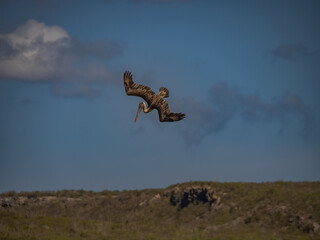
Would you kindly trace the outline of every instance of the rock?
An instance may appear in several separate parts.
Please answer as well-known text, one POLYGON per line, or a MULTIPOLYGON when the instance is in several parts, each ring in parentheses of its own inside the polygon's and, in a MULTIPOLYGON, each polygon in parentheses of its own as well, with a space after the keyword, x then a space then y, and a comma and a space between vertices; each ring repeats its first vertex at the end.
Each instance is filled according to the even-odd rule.
POLYGON ((207 203, 211 205, 217 202, 219 198, 218 197, 214 195, 214 191, 208 186, 207 187, 194 186, 192 187, 181 188, 177 187, 175 189, 165 192, 165 196, 170 198, 170 203, 175 206, 178 206, 178 209, 182 209, 186 207, 190 204, 207 203))
POLYGON ((11 207, 11 204, 9 202, 3 201, 2 200, 1 205, 2 207, 6 208, 7 207, 11 207))
POLYGON ((148 202, 146 200, 144 201, 139 203, 140 208, 141 207, 146 206, 148 202))
POLYGON ((314 222, 313 225, 313 231, 317 233, 320 232, 320 225, 318 223, 314 222))
POLYGON ((149 200, 150 203, 155 201, 161 198, 160 194, 159 193, 154 196, 154 197, 149 200))
POLYGON ((139 203, 139 206, 143 207, 144 206, 148 206, 150 204, 155 202, 161 198, 161 196, 159 193, 155 195, 155 196, 148 200, 145 200, 139 203))
POLYGON ((311 215, 308 217, 304 217, 300 215, 295 215, 297 216, 290 217, 288 222, 291 224, 295 224, 297 228, 302 230, 303 232, 308 233, 312 233, 312 232, 316 233, 320 233, 320 225, 316 222, 312 222, 313 218, 311 215))

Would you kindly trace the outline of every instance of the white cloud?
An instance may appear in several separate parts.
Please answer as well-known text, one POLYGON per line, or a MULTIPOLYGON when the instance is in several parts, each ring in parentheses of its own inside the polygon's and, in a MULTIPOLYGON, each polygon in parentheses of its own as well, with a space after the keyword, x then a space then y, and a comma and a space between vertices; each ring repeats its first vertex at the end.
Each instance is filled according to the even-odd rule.
POLYGON ((61 49, 69 47, 71 39, 65 30, 57 26, 47 26, 34 20, 29 20, 23 25, 19 27, 13 32, 9 34, 0 35, 0 40, 7 43, 7 47, 10 53, 6 57, 2 57, 0 61, 0 76, 2 77, 15 78, 23 80, 35 81, 42 79, 46 79, 54 76, 59 64, 59 56, 61 49))
POLYGON ((83 43, 76 39, 71 37, 64 29, 58 26, 49 26, 35 20, 29 20, 9 34, 0 34, 0 78, 14 79, 24 81, 51 81, 55 80, 62 81, 69 81, 73 80, 82 81, 108 81, 111 75, 104 65, 102 61, 95 61, 95 63, 90 63, 89 57, 99 59, 109 59, 121 54, 121 49, 115 42, 109 41, 101 41, 97 42, 83 43))

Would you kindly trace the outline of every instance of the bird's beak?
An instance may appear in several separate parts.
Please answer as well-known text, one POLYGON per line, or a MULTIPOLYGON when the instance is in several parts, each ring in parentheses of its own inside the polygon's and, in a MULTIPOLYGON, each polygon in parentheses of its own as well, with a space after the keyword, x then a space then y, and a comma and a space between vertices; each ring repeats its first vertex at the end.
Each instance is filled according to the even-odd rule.
POLYGON ((139 115, 142 109, 142 107, 139 103, 138 111, 136 116, 135 121, 136 122, 139 115))

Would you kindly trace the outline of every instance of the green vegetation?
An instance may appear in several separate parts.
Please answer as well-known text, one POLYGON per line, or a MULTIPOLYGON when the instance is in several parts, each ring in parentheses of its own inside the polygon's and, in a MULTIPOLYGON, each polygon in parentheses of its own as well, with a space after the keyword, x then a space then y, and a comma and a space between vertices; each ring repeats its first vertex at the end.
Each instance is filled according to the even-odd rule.
POLYGON ((0 239, 28 239, 32 240, 45 239, 59 239, 63 240, 72 239, 96 239, 115 240, 124 239, 151 240, 155 239, 218 240, 258 239, 267 240, 285 240, 320 239, 320 182, 279 182, 265 183, 228 183, 206 182, 191 182, 173 185, 165 189, 152 189, 125 191, 108 191, 96 192, 80 190, 70 190, 43 192, 9 192, 0 194, 0 239), (173 193, 183 195, 187 188, 210 189, 214 194, 215 201, 211 204, 197 200, 180 209, 169 201, 173 193))

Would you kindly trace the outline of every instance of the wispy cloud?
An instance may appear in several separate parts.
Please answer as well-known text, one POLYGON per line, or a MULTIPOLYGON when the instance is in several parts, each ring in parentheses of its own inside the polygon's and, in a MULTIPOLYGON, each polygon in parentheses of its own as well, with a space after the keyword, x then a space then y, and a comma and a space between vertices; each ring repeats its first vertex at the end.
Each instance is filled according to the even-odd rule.
POLYGON ((49 26, 35 20, 29 20, 10 33, 0 35, 0 78, 4 78, 30 82, 59 81, 86 81, 90 82, 95 81, 112 81, 112 75, 106 68, 102 61, 111 59, 122 54, 121 48, 116 42, 104 40, 102 41, 82 42, 68 34, 66 30, 58 26, 49 26))
POLYGON ((23 98, 25 99, 20 100, 20 104, 21 103, 25 105, 29 105, 31 104, 40 103, 38 101, 28 98, 23 98))
POLYGON ((295 121, 299 122, 299 134, 306 136, 311 132, 313 125, 313 116, 311 112, 298 95, 286 91, 282 96, 269 102, 263 100, 256 94, 244 94, 236 88, 229 87, 226 83, 217 83, 209 91, 207 101, 203 102, 198 101, 191 97, 188 97, 174 103, 174 107, 186 113, 186 117, 180 126, 179 131, 188 146, 200 144, 205 137, 209 135, 216 134, 226 128, 231 119, 237 116, 240 116, 247 121, 267 124, 271 122, 278 122, 280 130, 285 129, 288 123, 295 121))
POLYGON ((275 48, 271 50, 270 51, 270 52, 274 57, 286 60, 292 60, 307 53, 308 52, 306 47, 301 43, 298 43, 294 44, 283 44, 279 45, 275 48))
POLYGON ((52 86, 51 91, 54 95, 59 96, 66 98, 87 98, 91 99, 99 97, 101 95, 101 91, 90 86, 85 84, 76 85, 72 84, 71 86, 61 85, 63 84, 59 84, 52 86))

